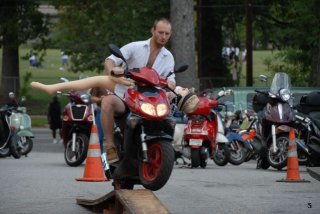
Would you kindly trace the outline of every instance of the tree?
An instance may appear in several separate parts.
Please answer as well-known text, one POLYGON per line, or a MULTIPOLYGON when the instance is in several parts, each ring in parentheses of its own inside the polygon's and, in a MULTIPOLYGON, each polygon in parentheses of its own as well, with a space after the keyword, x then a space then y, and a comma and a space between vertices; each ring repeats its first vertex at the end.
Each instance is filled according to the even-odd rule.
POLYGON ((135 1, 119 0, 115 1, 107 0, 94 0, 90 1, 82 0, 58 0, 54 2, 56 7, 59 11, 59 20, 55 29, 56 34, 55 39, 56 45, 71 56, 72 65, 71 70, 75 72, 82 71, 95 71, 99 72, 103 71, 103 65, 104 59, 109 55, 108 44, 113 43, 120 47, 126 43, 138 40, 144 40, 151 36, 150 31, 153 24, 154 20, 160 17, 169 17, 169 0, 152 1, 146 0, 135 1))
MULTIPOLYGON (((280 38, 283 42, 284 51, 282 53, 283 58, 287 64, 283 65, 285 69, 294 74, 297 74, 303 77, 308 77, 307 82, 309 86, 320 86, 320 12, 319 14, 320 6, 320 2, 316 0, 303 1, 299 0, 285 2, 286 4, 281 6, 286 8, 285 14, 286 20, 288 23, 287 27, 279 29, 280 38)), ((301 84, 301 79, 295 78, 294 81, 295 84, 301 84)), ((276 18, 280 19, 280 12, 276 18)), ((282 9, 279 7, 278 11, 282 9)))
POLYGON ((34 48, 39 50, 43 49, 48 33, 48 24, 44 15, 37 10, 39 4, 32 0, 2 0, 0 3, 0 46, 2 49, 2 67, 1 90, 0 97, 5 97, 9 91, 17 90, 14 92, 18 94, 20 89, 19 78, 20 80, 19 71, 19 46, 28 40, 32 39, 36 39, 40 42, 34 48))
POLYGON ((186 72, 176 75, 177 85, 199 88, 199 82, 197 74, 196 66, 195 39, 195 34, 194 5, 194 0, 170 0, 171 9, 170 18, 171 19, 173 31, 171 41, 173 56, 174 54, 176 64, 183 62, 185 62, 190 66, 186 72))

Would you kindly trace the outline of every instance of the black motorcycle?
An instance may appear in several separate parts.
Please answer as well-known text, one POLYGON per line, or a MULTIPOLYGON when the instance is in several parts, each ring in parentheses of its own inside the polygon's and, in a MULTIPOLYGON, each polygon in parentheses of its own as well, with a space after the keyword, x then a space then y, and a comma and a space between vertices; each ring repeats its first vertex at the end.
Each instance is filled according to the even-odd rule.
POLYGON ((293 127, 295 119, 294 111, 291 105, 292 98, 290 88, 290 81, 289 77, 286 73, 280 72, 275 74, 270 89, 267 91, 254 90, 257 92, 253 99, 253 106, 258 116, 257 137, 259 139, 262 146, 259 152, 258 166, 266 170, 270 165, 273 167, 280 170, 287 165, 287 162, 289 138, 288 136, 290 128, 293 127))
POLYGON ((9 124, 9 118, 12 113, 13 110, 17 108, 18 107, 12 107, 7 105, 1 108, 0 109, 0 157, 5 157, 11 154, 14 158, 18 159, 21 157, 22 153, 23 146, 22 145, 19 137, 14 130, 11 130, 11 128, 9 124))
POLYGON ((297 112, 296 115, 296 123, 297 141, 298 149, 301 153, 305 155, 307 159, 307 165, 312 166, 320 166, 320 92, 312 92, 307 95, 302 96, 300 102, 296 107, 297 112))

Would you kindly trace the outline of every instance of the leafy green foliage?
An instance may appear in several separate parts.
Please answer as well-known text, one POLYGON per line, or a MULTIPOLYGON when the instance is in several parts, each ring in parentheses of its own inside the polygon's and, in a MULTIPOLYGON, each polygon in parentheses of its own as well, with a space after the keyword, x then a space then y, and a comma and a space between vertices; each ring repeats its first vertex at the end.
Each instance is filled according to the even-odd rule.
POLYGON ((20 95, 22 96, 26 96, 24 97, 30 98, 30 96, 28 92, 30 91, 30 81, 32 77, 32 73, 31 72, 27 72, 23 77, 22 87, 20 89, 20 95))
POLYGON ((55 27, 56 32, 55 41, 58 47, 70 55, 72 64, 71 70, 75 72, 88 70, 102 72, 104 59, 109 55, 108 44, 113 43, 119 46, 137 40, 146 40, 150 35, 149 30, 153 24, 154 20, 162 16, 168 17, 169 5, 169 0, 149 1, 148 0, 134 1, 116 0, 118 1, 104 0, 96 0, 92 1, 78 0, 70 0, 66 1, 56 1, 55 5, 59 10, 60 14, 59 21, 55 27))

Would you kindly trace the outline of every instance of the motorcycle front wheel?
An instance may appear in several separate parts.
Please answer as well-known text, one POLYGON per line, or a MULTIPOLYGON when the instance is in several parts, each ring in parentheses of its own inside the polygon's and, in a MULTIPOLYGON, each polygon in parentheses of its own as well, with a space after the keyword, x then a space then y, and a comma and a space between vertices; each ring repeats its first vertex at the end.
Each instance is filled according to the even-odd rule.
POLYGON ((9 156, 10 152, 9 148, 8 147, 4 147, 6 148, 0 149, 0 157, 5 157, 9 156))
POLYGON ((64 155, 65 160, 68 165, 73 167, 81 165, 86 158, 87 156, 89 141, 88 137, 84 134, 77 134, 75 142, 75 151, 72 151, 72 139, 69 140, 66 145, 64 155))
POLYGON ((230 151, 228 147, 225 143, 220 143, 219 145, 218 143, 217 149, 214 154, 213 157, 213 161, 219 166, 224 166, 229 162, 230 156, 230 151))
POLYGON ((281 134, 276 136, 276 144, 277 148, 278 148, 276 152, 273 152, 273 147, 272 142, 270 145, 267 152, 267 159, 271 166, 276 169, 280 170, 285 167, 287 166, 288 150, 289 141, 288 134, 281 134))
POLYGON ((15 159, 19 159, 21 157, 22 153, 21 154, 22 150, 22 146, 19 140, 19 136, 14 133, 13 134, 10 139, 9 149, 11 154, 15 159))
POLYGON ((239 165, 243 163, 246 159, 247 155, 247 150, 243 144, 244 143, 237 141, 239 140, 232 140, 231 144, 230 145, 230 157, 229 162, 234 165, 239 165))
POLYGON ((33 142, 31 138, 29 137, 20 137, 20 141, 21 141, 23 147, 22 150, 22 155, 26 155, 32 150, 33 146, 33 142))
POLYGON ((167 182, 170 176, 173 169, 174 161, 174 151, 173 147, 170 142, 158 140, 149 144, 147 153, 149 158, 148 162, 141 161, 139 165, 139 176, 141 184, 147 189, 154 191, 161 189, 167 182))

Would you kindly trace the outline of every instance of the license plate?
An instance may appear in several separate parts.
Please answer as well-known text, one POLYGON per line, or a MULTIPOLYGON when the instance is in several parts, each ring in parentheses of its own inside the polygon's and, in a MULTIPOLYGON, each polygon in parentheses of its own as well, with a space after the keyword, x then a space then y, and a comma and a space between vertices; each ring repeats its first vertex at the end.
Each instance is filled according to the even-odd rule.
POLYGON ((189 145, 192 146, 201 146, 202 144, 202 140, 200 139, 190 139, 189 141, 189 145))

